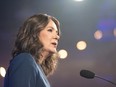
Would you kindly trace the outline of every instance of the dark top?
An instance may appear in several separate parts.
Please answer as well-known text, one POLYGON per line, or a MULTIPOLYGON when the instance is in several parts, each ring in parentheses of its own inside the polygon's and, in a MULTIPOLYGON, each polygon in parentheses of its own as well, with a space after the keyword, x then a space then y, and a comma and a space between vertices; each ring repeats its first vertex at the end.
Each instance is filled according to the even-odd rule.
POLYGON ((37 64, 31 54, 27 53, 21 53, 15 57, 10 63, 10 65, 7 71, 4 81, 4 87, 50 87, 50 85, 47 79, 47 78, 44 73, 40 65, 37 64))

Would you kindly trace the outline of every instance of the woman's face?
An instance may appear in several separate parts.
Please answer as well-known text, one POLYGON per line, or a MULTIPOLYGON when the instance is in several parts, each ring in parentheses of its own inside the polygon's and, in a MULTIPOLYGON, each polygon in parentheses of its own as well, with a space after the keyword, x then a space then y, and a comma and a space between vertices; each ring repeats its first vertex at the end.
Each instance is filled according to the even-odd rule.
POLYGON ((51 20, 50 20, 48 24, 40 33, 39 38, 42 44, 43 44, 44 50, 51 53, 55 53, 57 50, 56 51, 57 47, 59 38, 58 31, 56 24, 51 20))

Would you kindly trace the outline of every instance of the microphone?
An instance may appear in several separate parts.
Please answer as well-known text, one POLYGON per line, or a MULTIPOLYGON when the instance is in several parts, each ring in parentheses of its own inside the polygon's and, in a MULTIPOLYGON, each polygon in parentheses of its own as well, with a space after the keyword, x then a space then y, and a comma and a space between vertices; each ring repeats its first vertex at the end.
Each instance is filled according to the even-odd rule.
POLYGON ((95 73, 88 70, 81 70, 80 72, 80 76, 84 77, 88 79, 94 79, 92 78, 96 77, 105 81, 112 83, 114 85, 116 85, 116 83, 115 83, 111 81, 106 79, 99 76, 95 75, 95 73))

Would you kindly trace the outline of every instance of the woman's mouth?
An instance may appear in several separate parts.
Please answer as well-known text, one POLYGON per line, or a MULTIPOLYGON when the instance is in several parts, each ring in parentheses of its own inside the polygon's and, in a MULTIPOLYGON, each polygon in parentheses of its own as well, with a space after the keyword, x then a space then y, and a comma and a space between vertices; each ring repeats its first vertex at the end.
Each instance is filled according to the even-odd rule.
POLYGON ((53 46, 57 47, 57 43, 55 42, 53 42, 52 45, 55 45, 53 46))

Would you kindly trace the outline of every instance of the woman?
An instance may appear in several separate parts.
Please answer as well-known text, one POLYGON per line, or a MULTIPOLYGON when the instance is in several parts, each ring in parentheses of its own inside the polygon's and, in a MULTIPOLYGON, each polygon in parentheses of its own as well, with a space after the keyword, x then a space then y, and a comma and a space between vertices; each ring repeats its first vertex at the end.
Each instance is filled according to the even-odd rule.
POLYGON ((4 87, 50 87, 50 85, 46 77, 53 73, 56 68, 58 59, 57 49, 58 41, 60 37, 60 26, 59 22, 55 17, 45 14, 38 14, 36 15, 32 16, 26 20, 21 28, 20 28, 16 39, 14 48, 12 54, 13 58, 10 62, 10 65, 7 71, 4 82, 4 87))

